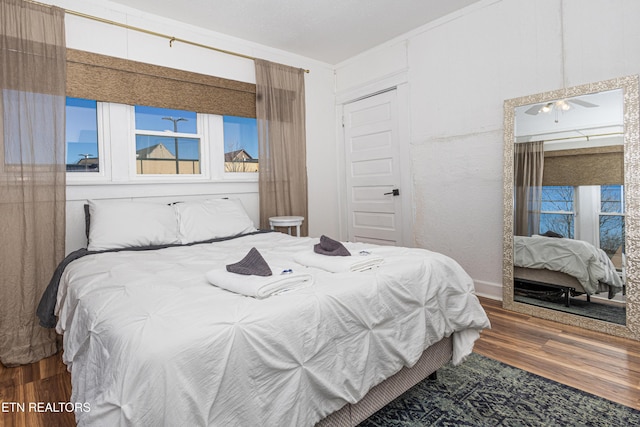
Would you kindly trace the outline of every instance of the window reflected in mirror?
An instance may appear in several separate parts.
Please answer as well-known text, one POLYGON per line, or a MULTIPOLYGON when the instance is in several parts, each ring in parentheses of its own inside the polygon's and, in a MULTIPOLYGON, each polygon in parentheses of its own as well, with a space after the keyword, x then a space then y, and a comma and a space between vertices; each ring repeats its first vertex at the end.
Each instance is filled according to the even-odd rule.
POLYGON ((634 180, 625 182, 634 172, 638 138, 638 121, 628 119, 636 116, 638 109, 638 76, 623 78, 512 99, 505 101, 505 204, 504 305, 507 309, 623 336, 636 336, 639 323, 628 315, 633 299, 627 299, 627 292, 635 292, 636 273, 628 265, 634 255, 628 253, 634 242, 627 227, 637 221, 633 214, 638 208, 634 197, 627 197, 638 190, 634 180))

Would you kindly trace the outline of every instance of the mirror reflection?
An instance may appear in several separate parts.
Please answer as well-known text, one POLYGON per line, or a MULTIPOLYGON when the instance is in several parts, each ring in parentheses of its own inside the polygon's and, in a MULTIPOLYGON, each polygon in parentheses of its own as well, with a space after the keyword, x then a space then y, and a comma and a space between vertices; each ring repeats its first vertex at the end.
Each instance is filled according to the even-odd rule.
POLYGON ((626 324, 625 289, 626 256, 625 252, 624 153, 623 89, 615 89, 515 107, 513 162, 514 216, 513 301, 623 325, 626 324))

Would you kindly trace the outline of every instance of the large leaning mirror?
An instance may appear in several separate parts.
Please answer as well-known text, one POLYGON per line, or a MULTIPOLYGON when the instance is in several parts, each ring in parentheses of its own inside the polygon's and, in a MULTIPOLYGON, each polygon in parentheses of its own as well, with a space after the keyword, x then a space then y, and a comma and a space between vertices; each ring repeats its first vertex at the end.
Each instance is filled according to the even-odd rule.
POLYGON ((506 100, 504 104, 504 218, 503 305, 506 309, 619 336, 640 339, 639 271, 640 247, 640 160, 638 89, 638 76, 628 76, 610 80, 506 100))

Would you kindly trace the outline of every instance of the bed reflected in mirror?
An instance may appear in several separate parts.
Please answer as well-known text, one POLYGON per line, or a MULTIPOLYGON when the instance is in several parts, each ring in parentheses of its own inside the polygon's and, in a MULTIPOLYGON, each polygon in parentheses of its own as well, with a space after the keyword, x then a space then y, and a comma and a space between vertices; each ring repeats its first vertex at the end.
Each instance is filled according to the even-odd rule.
POLYGON ((514 301, 625 325, 626 315, 624 291, 624 168, 623 97, 622 88, 534 104, 515 107, 514 149, 514 301))
POLYGON ((630 314, 635 311, 633 290, 635 275, 629 265, 635 254, 629 243, 629 225, 637 222, 635 196, 637 190, 634 179, 637 157, 632 156, 638 142, 637 112, 638 108, 637 77, 633 76, 505 101, 505 167, 504 306, 513 310, 622 336, 634 336, 638 328, 630 314))

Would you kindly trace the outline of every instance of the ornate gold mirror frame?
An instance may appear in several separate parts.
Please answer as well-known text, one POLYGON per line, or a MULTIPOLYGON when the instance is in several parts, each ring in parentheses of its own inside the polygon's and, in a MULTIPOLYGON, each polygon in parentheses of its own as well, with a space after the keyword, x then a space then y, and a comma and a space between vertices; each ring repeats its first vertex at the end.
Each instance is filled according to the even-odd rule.
POLYGON ((638 76, 634 75, 553 91, 506 100, 504 102, 504 161, 503 180, 504 184, 503 271, 503 305, 505 309, 605 333, 640 340, 640 154, 638 82, 638 76), (532 104, 539 104, 561 99, 570 98, 622 88, 624 107, 624 169, 625 209, 626 287, 626 325, 621 325, 517 302, 514 301, 513 265, 514 259, 514 198, 513 193, 514 169, 515 111, 516 107, 532 104))

